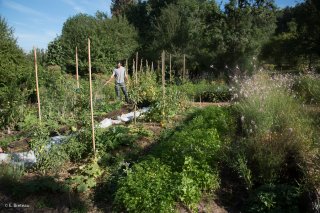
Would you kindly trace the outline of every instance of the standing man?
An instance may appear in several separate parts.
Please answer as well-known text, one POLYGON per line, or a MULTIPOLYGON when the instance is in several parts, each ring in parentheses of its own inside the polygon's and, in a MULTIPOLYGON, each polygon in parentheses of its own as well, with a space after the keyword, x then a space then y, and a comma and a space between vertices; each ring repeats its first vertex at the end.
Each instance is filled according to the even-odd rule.
POLYGON ((104 85, 108 84, 114 77, 115 79, 115 89, 116 95, 118 99, 119 101, 120 99, 120 88, 125 96, 125 100, 128 104, 129 103, 128 92, 127 94, 125 83, 125 78, 128 82, 128 76, 127 76, 125 68, 122 65, 120 61, 117 63, 117 67, 118 68, 114 69, 113 73, 110 78, 104 85))

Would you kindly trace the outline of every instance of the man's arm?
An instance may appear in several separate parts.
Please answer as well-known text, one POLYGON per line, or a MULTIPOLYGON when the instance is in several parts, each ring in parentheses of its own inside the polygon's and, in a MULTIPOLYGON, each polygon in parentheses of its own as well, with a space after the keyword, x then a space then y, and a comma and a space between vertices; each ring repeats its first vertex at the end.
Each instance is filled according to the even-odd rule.
POLYGON ((108 81, 105 81, 107 82, 103 85, 109 84, 107 83, 111 83, 110 82, 114 77, 114 73, 113 73, 108 81))

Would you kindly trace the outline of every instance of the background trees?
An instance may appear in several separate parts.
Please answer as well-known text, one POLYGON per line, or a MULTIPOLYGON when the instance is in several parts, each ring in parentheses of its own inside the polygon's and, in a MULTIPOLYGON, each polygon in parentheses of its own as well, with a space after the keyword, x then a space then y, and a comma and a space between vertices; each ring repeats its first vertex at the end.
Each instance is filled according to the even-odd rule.
POLYGON ((5 126, 11 124, 10 128, 15 125, 22 117, 18 117, 23 114, 23 111, 26 100, 31 91, 28 85, 30 85, 31 71, 31 61, 28 61, 26 56, 20 47, 19 48, 13 34, 13 29, 8 26, 5 19, 0 16, 0 85, 0 126, 5 126))

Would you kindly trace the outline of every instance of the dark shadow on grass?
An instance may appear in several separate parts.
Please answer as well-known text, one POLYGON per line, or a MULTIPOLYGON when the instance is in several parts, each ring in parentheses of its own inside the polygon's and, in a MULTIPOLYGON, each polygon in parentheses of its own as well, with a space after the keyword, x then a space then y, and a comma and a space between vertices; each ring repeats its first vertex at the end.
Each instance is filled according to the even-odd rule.
POLYGON ((64 183, 56 181, 52 176, 26 177, 22 178, 19 180, 15 178, 8 176, 2 176, 0 179, 0 212, 67 212, 71 211, 80 212, 87 212, 88 206, 80 199, 79 194, 73 193, 64 183), (22 207, 13 207, 20 204, 25 206, 22 207))

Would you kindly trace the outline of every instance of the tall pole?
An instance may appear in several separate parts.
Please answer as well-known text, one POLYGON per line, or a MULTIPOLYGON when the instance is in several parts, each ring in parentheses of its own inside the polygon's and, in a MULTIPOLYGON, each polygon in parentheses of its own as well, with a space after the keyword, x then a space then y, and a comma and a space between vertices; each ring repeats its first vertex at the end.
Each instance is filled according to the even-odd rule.
POLYGON ((143 63, 143 59, 141 57, 140 68, 140 74, 142 71, 143 63))
POLYGON ((185 79, 185 72, 186 66, 185 53, 184 55, 183 68, 183 82, 185 79))
POLYGON ((37 58, 36 49, 34 46, 34 63, 35 69, 36 85, 37 100, 38 104, 37 102, 38 108, 38 115, 39 121, 41 124, 41 114, 40 99, 39 91, 38 76, 37 62, 37 58))
POLYGON ((146 59, 146 70, 149 71, 148 59, 147 61, 146 59))
POLYGON ((169 63, 169 74, 170 84, 172 81, 172 72, 171 74, 172 70, 172 62, 171 53, 170 55, 169 59, 170 57, 169 61, 170 65, 169 63))
POLYGON ((139 65, 138 56, 138 51, 136 54, 136 74, 137 76, 138 68, 138 63, 139 65))
POLYGON ((91 62, 90 45, 90 40, 88 37, 88 54, 89 70, 89 79, 90 95, 90 103, 91 115, 92 131, 92 139, 94 155, 96 154, 95 145, 95 132, 94 125, 93 110, 92 93, 92 86, 91 69, 91 62))
POLYGON ((126 72, 127 70, 126 74, 128 74, 128 59, 126 59, 125 66, 126 72))
MULTIPOLYGON (((162 84, 163 96, 163 100, 165 106, 165 51, 163 51, 162 54, 162 84)), ((162 110, 162 114, 164 117, 164 107, 162 110)))
POLYGON ((76 74, 77 88, 81 87, 79 85, 79 81, 78 66, 78 55, 77 46, 76 48, 76 74))

